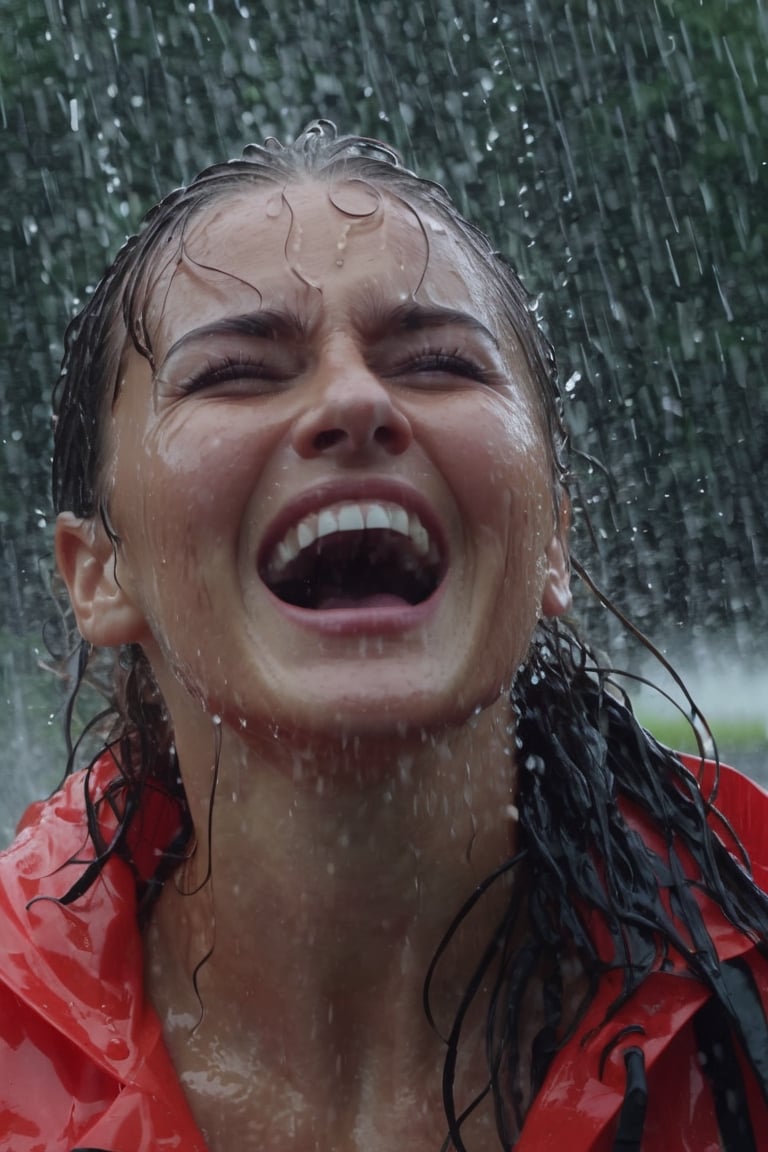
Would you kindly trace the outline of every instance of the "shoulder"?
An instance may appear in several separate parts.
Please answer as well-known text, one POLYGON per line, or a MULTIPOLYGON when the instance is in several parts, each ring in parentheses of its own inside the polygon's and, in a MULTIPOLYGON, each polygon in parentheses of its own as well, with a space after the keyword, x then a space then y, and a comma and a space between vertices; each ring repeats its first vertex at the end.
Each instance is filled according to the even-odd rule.
POLYGON ((53 845, 63 847, 82 839, 87 833, 87 798, 97 801, 120 774, 114 759, 108 752, 100 756, 91 766, 67 776, 59 788, 48 797, 30 804, 18 822, 15 840, 10 847, 0 854, 0 862, 9 854, 13 856, 33 850, 32 845, 45 843, 51 846, 50 837, 53 833, 53 845))
MULTIPOLYGON (((186 809, 182 797, 171 793, 166 785, 153 779, 130 783, 123 773, 112 749, 108 749, 89 767, 69 776, 52 796, 29 806, 17 826, 17 838, 5 852, 0 852, 0 887, 3 873, 11 877, 20 869, 26 875, 48 876, 50 882, 45 894, 60 898, 70 890, 78 868, 81 873, 96 861, 94 837, 99 840, 105 857, 119 869, 120 863, 115 856, 129 862, 135 885, 141 886, 153 879, 158 869, 158 863, 170 846, 183 846, 188 836, 186 809)), ((38 893, 28 891, 24 899, 29 900, 38 893)))
MULTIPOLYGON (((102 758, 91 770, 74 775, 49 799, 32 806, 23 817, 17 839, 0 857, 0 938, 3 942, 0 975, 0 1152, 69 1152, 74 1145, 104 1148, 124 1147, 127 1138, 133 1152, 159 1152, 160 1148, 204 1151, 161 1039, 161 1025, 143 991, 143 948, 137 920, 136 870, 112 855, 88 885, 77 885, 96 857, 89 831, 89 813, 105 795, 120 799, 113 786, 121 777, 113 760, 102 758)), ((165 836, 169 822, 158 817, 151 802, 136 826, 137 852, 149 854, 150 832, 165 836)), ((101 805, 100 832, 107 840, 115 832, 120 803, 101 805)))
MULTIPOLYGON (((750 1147, 750 1132, 768 1131, 768 1109, 760 1082, 768 1065, 768 964, 765 957, 767 939, 756 918, 752 931, 740 930, 718 901, 717 882, 703 883, 699 863, 712 849, 706 844, 707 828, 741 870, 719 854, 729 876, 723 875, 723 895, 740 874, 739 897, 766 906, 756 889, 768 889, 768 796, 762 788, 733 770, 688 756, 679 758, 698 783, 705 808, 696 800, 697 817, 686 838, 624 796, 618 800, 623 818, 654 859, 663 909, 683 949, 665 946, 659 962, 628 998, 621 1000, 623 973, 599 922, 593 936, 606 951, 606 968, 576 1037, 559 1050, 526 1125, 519 1152, 555 1147, 567 1112, 570 1148, 592 1152, 618 1147, 618 1133, 632 1125, 632 1108, 642 1099, 644 1147, 679 1152, 694 1146, 701 1152, 720 1150, 722 1125, 738 1133, 733 1147, 750 1147), (704 956, 712 978, 692 977, 689 960, 704 956), (737 1101, 738 1121, 731 1119, 731 1100, 737 1101), (752 885, 742 873, 751 871, 752 885)), ((680 777, 681 796, 687 783, 680 777)))
POLYGON ((84 798, 85 772, 72 775, 50 798, 31 804, 18 823, 16 840, 0 854, 0 914, 6 917, 14 907, 18 916, 29 903, 42 895, 61 896, 72 882, 74 874, 67 865, 70 860, 80 860, 80 870, 87 863, 89 838, 84 798))
POLYGON ((712 761, 682 754, 681 761, 699 780, 703 796, 712 806, 709 822, 714 831, 730 850, 740 856, 739 845, 747 852, 755 877, 761 888, 768 891, 768 792, 753 780, 727 765, 717 765, 712 761))
MULTIPOLYGON (((91 1033, 98 1044, 109 1044, 96 1008, 106 998, 113 1010, 116 1006, 107 970, 103 993, 97 951, 115 918, 115 900, 102 889, 98 897, 75 910, 57 902, 86 867, 90 856, 84 793, 86 773, 74 774, 50 799, 32 805, 23 816, 15 842, 0 855, 0 936, 4 943, 0 974, 0 1113, 3 1117, 3 1133, 13 1137, 13 1150, 70 1148, 66 1133, 80 1132, 118 1091, 114 1079, 92 1056, 91 1033)), ((121 946, 131 952, 129 933, 121 946)))
POLYGON ((130 870, 115 858, 99 873, 98 882, 79 893, 78 882, 97 857, 89 832, 86 789, 96 796, 106 784, 105 766, 100 765, 95 773, 83 772, 72 776, 51 798, 30 807, 21 822, 19 834, 13 844, 0 855, 0 928, 5 950, 0 969, 0 983, 10 988, 34 1009, 43 1010, 60 996, 62 1003, 73 1003, 73 991, 101 978, 102 964, 105 975, 133 934, 127 928, 135 926, 135 892, 130 870), (118 920, 122 925, 123 944, 112 940, 112 925, 118 920))

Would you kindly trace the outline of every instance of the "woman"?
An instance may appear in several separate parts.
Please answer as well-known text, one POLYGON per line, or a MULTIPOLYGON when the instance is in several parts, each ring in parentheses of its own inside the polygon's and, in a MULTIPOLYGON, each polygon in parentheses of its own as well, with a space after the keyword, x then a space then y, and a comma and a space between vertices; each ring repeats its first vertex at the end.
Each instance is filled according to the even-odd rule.
POLYGON ((762 1002, 768 988, 761 792, 726 772, 715 809, 715 774, 698 761, 685 765, 644 733, 562 618, 570 607, 565 447, 551 355, 517 278, 437 186, 409 174, 388 149, 315 122, 287 149, 271 141, 208 171, 158 205, 122 251, 69 332, 58 396, 54 479, 57 558, 82 638, 79 681, 97 649, 118 652, 107 750, 25 818, 25 828, 2 862, 1 1111, 13 1152, 281 1149, 697 1149, 767 1147, 768 1034, 762 1002), (756 884, 729 818, 752 853, 756 884))

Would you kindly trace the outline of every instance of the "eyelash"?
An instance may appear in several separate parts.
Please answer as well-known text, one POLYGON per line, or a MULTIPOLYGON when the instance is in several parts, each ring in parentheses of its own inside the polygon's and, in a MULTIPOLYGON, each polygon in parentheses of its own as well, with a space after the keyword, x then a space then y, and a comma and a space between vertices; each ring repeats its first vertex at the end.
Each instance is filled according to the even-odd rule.
MULTIPOLYGON (((278 383, 285 378, 275 367, 265 371, 267 365, 265 360, 222 359, 209 362, 205 367, 179 382, 177 389, 179 394, 188 395, 216 385, 243 380, 263 379, 278 383)), ((452 350, 442 349, 426 349, 396 366, 393 375, 406 375, 410 373, 439 373, 486 383, 492 374, 484 367, 464 355, 459 347, 452 350)))
POLYGON ((185 395, 219 384, 246 379, 281 379, 274 370, 271 374, 264 371, 266 362, 262 360, 221 359, 209 362, 205 367, 180 382, 177 390, 185 395))
POLYGON ((431 370, 476 380, 481 383, 487 381, 490 375, 488 370, 464 355, 460 348, 449 351, 440 349, 429 349, 412 357, 401 366, 399 370, 403 372, 431 370))

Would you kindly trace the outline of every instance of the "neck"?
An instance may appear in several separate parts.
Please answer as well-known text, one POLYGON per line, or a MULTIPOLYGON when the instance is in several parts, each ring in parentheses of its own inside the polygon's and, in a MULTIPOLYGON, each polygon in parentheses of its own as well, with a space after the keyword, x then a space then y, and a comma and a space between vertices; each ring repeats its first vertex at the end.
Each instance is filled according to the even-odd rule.
MULTIPOLYGON (((412 1134, 414 1085, 431 1085, 417 1098, 438 1097, 444 1046, 426 1021, 422 1006, 423 980, 441 939, 463 902, 510 854, 514 832, 510 811, 514 771, 507 702, 500 702, 457 730, 392 740, 360 738, 343 747, 278 740, 256 748, 224 729, 209 843, 207 832, 211 766, 185 768, 201 744, 179 745, 179 755, 199 844, 191 862, 162 895, 147 940, 149 993, 161 1015, 177 1068, 194 1067, 196 1056, 209 1068, 212 1050, 250 1068, 246 1079, 265 1085, 280 1079, 291 1095, 292 1124, 303 1109, 323 1127, 338 1125, 344 1145, 383 1106, 408 1099, 412 1134), (198 981, 202 1011, 193 986, 194 969, 207 954, 198 981), (333 1100, 334 1120, 328 1119, 328 1100, 333 1100)), ((444 1034, 448 1032, 461 996, 501 916, 509 894, 501 883, 480 903, 448 951, 435 984, 434 1018, 444 1034)), ((482 1071, 473 1080, 476 1091, 483 1086, 482 1071)), ((274 1146, 281 1146, 279 1133, 269 1133, 274 1146)), ((482 1020, 473 1021, 479 1042, 482 1020)))

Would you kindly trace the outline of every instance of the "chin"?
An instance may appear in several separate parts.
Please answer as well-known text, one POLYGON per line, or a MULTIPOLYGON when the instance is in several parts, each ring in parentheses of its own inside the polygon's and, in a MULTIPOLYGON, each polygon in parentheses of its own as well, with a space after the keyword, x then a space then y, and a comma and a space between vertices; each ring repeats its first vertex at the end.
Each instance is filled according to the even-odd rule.
POLYGON ((363 684, 359 677, 353 687, 334 692, 326 682, 328 691, 301 697, 291 709, 287 696, 283 697, 271 720, 282 730, 292 730, 327 740, 338 740, 344 745, 351 739, 375 738, 379 740, 401 742, 415 735, 421 743, 426 733, 435 733, 462 726, 499 699, 500 691, 489 688, 485 693, 479 693, 475 684, 470 693, 463 693, 453 683, 446 684, 439 689, 426 678, 420 686, 387 683, 384 677, 374 684, 363 684), (278 719, 278 713, 284 717, 284 723, 278 719))

